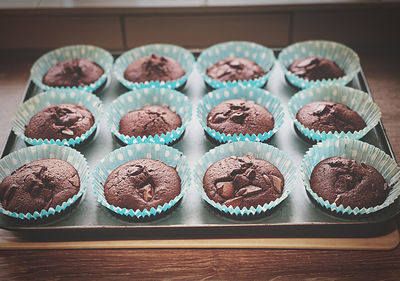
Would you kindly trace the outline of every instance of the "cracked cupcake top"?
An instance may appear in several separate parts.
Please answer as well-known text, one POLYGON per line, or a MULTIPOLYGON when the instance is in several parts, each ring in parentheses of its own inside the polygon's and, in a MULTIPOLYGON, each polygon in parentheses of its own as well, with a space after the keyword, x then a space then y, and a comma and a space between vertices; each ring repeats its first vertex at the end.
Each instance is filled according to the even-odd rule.
POLYGON ((54 104, 38 112, 30 119, 29 123, 25 128, 25 136, 31 138, 40 139, 67 139, 79 137, 91 128, 94 123, 94 118, 90 111, 88 111, 84 106, 73 104, 54 104))
POLYGON ((152 136, 164 134, 178 128, 178 127, 182 126, 182 121, 179 115, 169 109, 168 107, 156 105, 147 105, 142 108, 129 112, 121 118, 119 125, 119 132, 122 134, 135 137, 152 136))
POLYGON ((366 127, 366 123, 360 116, 358 113, 352 110, 345 105, 339 103, 326 101, 315 101, 317 102, 312 102, 305 105, 297 112, 296 117, 297 120, 306 127, 315 131, 336 132, 353 132, 362 130, 366 127))
POLYGON ((274 117, 266 108, 252 101, 241 99, 234 99, 230 100, 227 100, 213 107, 207 116, 207 126, 212 129, 221 133, 228 134, 238 134, 248 135, 256 134, 254 135, 262 134, 271 130, 274 128, 274 117))
POLYGON ((178 79, 185 75, 185 71, 179 63, 179 62, 169 57, 153 54, 150 56, 139 59, 131 64, 127 67, 124 73, 124 79, 134 82, 159 81, 170 81, 178 79))
POLYGON ((3 208, 18 213, 32 213, 36 211, 47 210, 51 207, 55 208, 58 205, 60 205, 79 192, 80 186, 80 179, 78 173, 74 167, 65 161, 57 159, 42 159, 24 165, 14 171, 11 175, 4 178, 0 185, 0 198, 3 208))
POLYGON ((107 179, 104 185, 104 192, 107 202, 115 206, 136 210, 151 209, 168 202, 180 194, 181 190, 181 180, 175 168, 167 165, 160 160, 146 159, 138 159, 126 163, 113 170, 107 179))
POLYGON ((219 160, 211 165, 207 170, 203 178, 203 187, 208 197, 214 201, 228 206, 243 208, 257 207, 259 205, 263 205, 279 198, 282 194, 284 186, 284 178, 280 171, 270 162, 248 155, 240 157, 233 156, 219 160))
POLYGON ((259 78, 265 74, 263 69, 255 62, 245 58, 234 58, 228 58, 220 60, 206 70, 206 75, 216 80, 223 81, 230 81, 247 80, 259 78))
POLYGON ((100 66, 94 62, 88 59, 71 59, 58 63, 51 67, 43 77, 43 83, 49 86, 56 87, 65 87, 82 86, 89 85, 97 80, 104 74, 104 70, 100 66))
POLYGON ((330 157, 318 163, 313 170, 310 179, 311 189, 325 200, 328 200, 331 204, 336 203, 337 207, 341 204, 346 207, 349 206, 352 208, 372 207, 377 206, 383 203, 388 195, 389 191, 388 185, 380 173, 374 168, 364 163, 359 164, 355 160, 339 157, 330 157))
POLYGON ((289 71, 298 76, 310 81, 313 80, 332 79, 339 78, 345 75, 344 71, 334 62, 330 60, 319 57, 312 56, 308 57, 300 58, 293 62, 289 67, 289 71))

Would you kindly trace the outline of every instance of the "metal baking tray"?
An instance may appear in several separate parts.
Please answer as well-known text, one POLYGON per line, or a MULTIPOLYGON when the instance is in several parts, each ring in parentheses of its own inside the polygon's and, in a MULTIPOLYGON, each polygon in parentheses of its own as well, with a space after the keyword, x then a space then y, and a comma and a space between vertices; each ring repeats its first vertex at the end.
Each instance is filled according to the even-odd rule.
MULTIPOLYGON (((374 214, 363 216, 336 215, 320 207, 308 196, 299 177, 293 192, 280 205, 265 215, 241 218, 223 215, 203 201, 193 186, 174 209, 162 216, 144 221, 136 221, 112 213, 98 203, 90 186, 80 201, 63 213, 47 219, 36 221, 23 221, 10 218, 4 215, 0 215, 0 227, 34 239, 56 240, 61 235, 72 239, 111 238, 133 238, 200 237, 204 238, 243 237, 371 237, 388 233, 396 227, 395 218, 400 212, 400 203, 399 198, 390 206, 374 214)), ((295 131, 293 122, 290 118, 286 108, 288 101, 298 90, 288 84, 281 70, 276 65, 265 88, 281 100, 285 108, 285 122, 268 143, 286 152, 299 168, 304 154, 313 145, 295 131)), ((215 146, 207 139, 195 115, 181 139, 172 146, 185 153, 192 168, 201 156, 215 146)), ((108 153, 121 147, 121 143, 112 135, 104 118, 93 138, 77 149, 85 155, 91 169, 108 153)), ((194 105, 209 91, 199 74, 194 71, 181 91, 191 99, 194 105)), ((380 123, 361 140, 378 147, 394 158, 393 153, 382 123, 380 123)), ((96 93, 107 108, 112 101, 128 90, 113 77, 108 79, 107 84, 96 93)), ((9 137, 0 157, 27 146, 27 145, 10 131, 9 137)), ((362 70, 348 86, 358 89, 371 94, 362 70)), ((25 91, 24 101, 41 92, 30 80, 25 91)), ((276 50, 277 56, 280 50, 276 50)))

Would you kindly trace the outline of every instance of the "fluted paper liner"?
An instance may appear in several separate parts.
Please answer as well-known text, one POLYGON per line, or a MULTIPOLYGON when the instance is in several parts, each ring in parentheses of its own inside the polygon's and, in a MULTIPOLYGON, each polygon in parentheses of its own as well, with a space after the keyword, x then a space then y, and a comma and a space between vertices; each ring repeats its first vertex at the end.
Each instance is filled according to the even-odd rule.
POLYGON ((392 158, 384 152, 376 147, 367 143, 358 140, 354 140, 347 138, 342 139, 334 139, 326 140, 315 145, 307 151, 302 162, 302 177, 306 190, 317 203, 333 212, 344 214, 360 215, 373 213, 382 209, 393 203, 398 197, 400 193, 400 168, 392 158), (388 184, 390 189, 389 194, 384 203, 377 206, 365 208, 352 208, 349 206, 337 205, 326 200, 319 196, 311 189, 309 179, 314 168, 318 163, 327 158, 336 156, 353 159, 358 163, 364 163, 373 167, 380 173, 388 184))
POLYGON ((0 160, 0 182, 6 177, 20 167, 31 162, 42 159, 51 159, 51 158, 63 160, 72 165, 78 172, 80 180, 80 187, 79 192, 60 205, 56 206, 55 208, 51 207, 47 210, 36 211, 33 213, 18 213, 7 210, 0 204, 0 212, 8 216, 19 219, 28 220, 34 219, 34 220, 48 217, 57 213, 60 213, 77 201, 85 192, 90 182, 89 170, 87 162, 84 156, 80 152, 68 147, 64 147, 52 144, 43 144, 43 145, 24 148, 16 151, 6 156, 0 160))

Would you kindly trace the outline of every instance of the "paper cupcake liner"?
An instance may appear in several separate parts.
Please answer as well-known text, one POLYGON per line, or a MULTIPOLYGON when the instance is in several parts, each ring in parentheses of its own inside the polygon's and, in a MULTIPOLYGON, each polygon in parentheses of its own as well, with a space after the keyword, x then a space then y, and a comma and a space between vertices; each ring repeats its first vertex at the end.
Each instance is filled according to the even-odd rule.
POLYGON ((102 48, 88 45, 74 45, 57 49, 47 53, 38 59, 32 67, 31 70, 31 79, 38 87, 45 91, 57 89, 74 90, 93 91, 99 88, 106 80, 109 75, 114 60, 111 54, 102 48), (52 87, 42 83, 43 77, 50 68, 56 64, 63 61, 77 58, 82 58, 89 59, 93 61, 103 68, 104 74, 97 80, 89 85, 75 87, 52 87))
POLYGON ((301 91, 296 94, 289 100, 288 109, 290 115, 299 131, 306 137, 315 141, 319 141, 327 139, 348 137, 351 139, 359 139, 366 135, 369 131, 377 125, 381 117, 381 112, 378 106, 372 100, 368 94, 358 90, 348 87, 336 85, 325 85, 327 86, 314 87, 301 91), (307 128, 296 119, 296 115, 300 108, 307 104, 316 101, 329 101, 341 103, 347 106, 358 113, 366 123, 366 127, 360 131, 350 132, 326 132, 307 128))
POLYGON ((19 219, 34 220, 43 218, 58 213, 60 213, 77 201, 85 192, 90 182, 89 170, 87 162, 84 156, 74 149, 67 147, 61 147, 56 145, 46 144, 45 145, 29 147, 21 149, 10 154, 1 159, 0 160, 0 182, 18 168, 26 164, 36 160, 53 158, 51 159, 61 159, 71 164, 77 171, 79 175, 81 184, 79 192, 60 205, 56 206, 55 208, 51 207, 47 210, 36 211, 33 213, 17 213, 4 209, 0 201, 0 212, 8 216, 19 219))
POLYGON ((328 41, 322 41, 318 40, 316 41, 306 41, 297 43, 289 46, 282 50, 278 57, 278 62, 288 81, 293 85, 304 89, 312 86, 333 85, 346 85, 354 78, 361 69, 359 57, 354 51, 346 46, 339 43, 328 41), (290 65, 297 59, 304 57, 308 57, 310 56, 317 56, 334 61, 345 72, 345 76, 334 79, 326 79, 309 81, 294 74, 288 70, 290 65))
POLYGON ((297 170, 292 161, 285 153, 270 145, 261 143, 238 142, 221 145, 207 152, 198 162, 194 171, 194 182, 203 199, 212 206, 222 212, 227 214, 239 216, 246 216, 260 214, 265 212, 275 207, 285 200, 293 189, 295 185, 295 180, 298 174, 297 170), (231 206, 228 207, 224 205, 211 200, 206 194, 203 187, 203 178, 206 171, 211 165, 221 159, 232 156, 244 156, 246 155, 251 155, 257 158, 265 160, 277 167, 282 174, 285 182, 282 195, 274 201, 253 207, 249 208, 249 209, 245 207, 241 209, 238 207, 234 208, 231 206))
POLYGON ((125 93, 115 100, 109 107, 106 113, 107 123, 110 130, 116 136, 125 144, 150 143, 168 144, 178 139, 182 135, 186 128, 192 117, 192 105, 189 98, 177 91, 163 88, 145 88, 125 93), (130 111, 142 108, 144 105, 154 105, 167 106, 171 110, 177 113, 181 117, 182 125, 176 129, 160 135, 138 137, 125 135, 119 132, 119 123, 121 118, 130 111))
POLYGON ((93 172, 93 188, 98 202, 115 213, 126 216, 140 219, 146 217, 155 216, 168 210, 176 204, 184 195, 190 186, 191 182, 191 171, 185 156, 180 151, 168 146, 157 144, 144 143, 125 147, 115 150, 108 154, 98 163, 93 172), (110 173, 115 169, 125 163, 137 159, 144 159, 147 158, 159 160, 170 166, 175 167, 181 180, 181 193, 173 199, 163 205, 157 206, 157 208, 152 207, 151 209, 138 210, 123 208, 109 204, 106 199, 104 193, 104 187, 102 183, 105 183, 110 173))
POLYGON ((184 85, 193 68, 195 61, 194 56, 187 50, 178 46, 166 44, 153 44, 151 45, 147 45, 132 49, 121 55, 116 61, 114 67, 114 74, 118 81, 123 84, 126 88, 130 89, 155 88, 164 88, 175 89, 184 85), (152 55, 155 54, 162 56, 166 56, 177 60, 185 71, 185 75, 177 80, 169 81, 157 81, 135 82, 124 79, 124 72, 129 65, 138 59, 152 55))
POLYGON ((240 87, 229 87, 226 88, 215 90, 204 96, 197 106, 197 116, 199 121, 206 133, 216 140, 221 143, 227 142, 246 141, 256 141, 261 142, 267 140, 276 133, 284 122, 284 110, 279 99, 267 91, 258 88, 240 87), (262 134, 254 135, 244 134, 225 134, 214 130, 207 126, 207 116, 211 109, 222 102, 231 99, 244 99, 253 101, 258 104, 263 106, 274 116, 274 129, 262 134))
POLYGON ((87 140, 91 134, 95 131, 103 115, 103 105, 100 99, 91 93, 77 90, 53 90, 41 93, 31 98, 22 104, 17 110, 11 122, 12 129, 16 135, 30 145, 53 144, 64 146, 75 146, 87 140), (44 139, 28 138, 25 134, 25 126, 28 125, 30 120, 35 114, 49 106, 56 104, 61 104, 64 103, 70 103, 84 106, 86 108, 92 113, 95 122, 91 128, 79 137, 67 139, 44 139))
POLYGON ((242 41, 233 41, 229 42, 221 43, 210 47, 203 51, 199 57, 196 64, 197 69, 206 83, 213 88, 219 88, 237 86, 262 87, 267 81, 269 77, 275 61, 275 57, 273 51, 261 45, 255 43, 242 41), (213 65, 219 60, 234 57, 238 57, 250 59, 258 64, 267 73, 259 78, 249 80, 227 81, 218 81, 206 75, 207 69, 213 65))
POLYGON ((302 176, 305 187, 307 191, 318 204, 336 213, 359 215, 373 213, 386 207, 393 203, 398 197, 400 193, 400 168, 397 164, 391 157, 381 150, 372 145, 361 141, 346 138, 344 139, 332 139, 321 142, 310 148, 305 155, 302 162, 302 176), (374 207, 364 208, 352 208, 349 206, 346 207, 342 205, 337 206, 336 203, 331 204, 328 200, 325 200, 319 196, 311 189, 309 180, 314 167, 321 161, 327 158, 335 156, 353 159, 358 163, 364 163, 373 167, 382 175, 390 188, 389 194, 383 204, 374 207))

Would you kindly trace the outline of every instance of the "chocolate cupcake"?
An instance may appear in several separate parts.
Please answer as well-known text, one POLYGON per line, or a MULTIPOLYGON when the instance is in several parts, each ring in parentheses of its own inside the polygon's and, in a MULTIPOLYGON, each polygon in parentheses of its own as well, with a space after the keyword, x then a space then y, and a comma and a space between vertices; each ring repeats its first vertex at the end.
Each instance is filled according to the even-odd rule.
POLYGON ((189 75, 192 71, 195 59, 192 53, 185 49, 175 45, 165 44, 151 44, 132 49, 122 54, 116 61, 114 65, 114 74, 118 81, 123 84, 126 88, 131 89, 154 88, 162 88, 175 89, 183 87, 186 82, 189 75))
POLYGON ((315 101, 305 105, 297 112, 296 117, 297 120, 306 127, 315 131, 326 132, 352 132, 359 131, 365 128, 366 124, 359 114, 348 107, 340 103, 327 101, 315 101))
POLYGON ((128 112, 127 114, 122 117, 119 123, 119 132, 122 134, 132 137, 132 136, 137 137, 151 136, 165 134, 176 129, 182 125, 182 121, 179 115, 172 111, 166 106, 152 105, 148 105, 136 110, 128 112))
POLYGON ((228 207, 250 208, 265 204, 275 200, 281 196, 285 184, 283 176, 279 170, 273 165, 270 162, 247 155, 248 156, 237 157, 233 156, 219 160, 211 165, 204 174, 203 181, 203 187, 208 197, 212 200, 228 207))
POLYGON ((207 126, 212 129, 221 133, 227 134, 239 134, 248 135, 256 134, 254 135, 262 134, 271 130, 274 128, 274 117, 266 108, 250 100, 240 99, 231 99, 223 102, 213 107, 207 116, 207 126))
POLYGON ((31 79, 37 86, 43 90, 68 89, 76 89, 83 90, 87 92, 91 92, 97 90, 106 81, 113 64, 114 58, 109 52, 101 48, 88 45, 74 45, 56 49, 47 53, 39 58, 34 64, 31 69, 31 79))
POLYGON ((337 206, 342 205, 345 207, 349 206, 352 208, 366 208, 380 205, 384 202, 389 193, 388 185, 380 173, 373 167, 364 163, 357 163, 355 160, 341 157, 330 157, 318 163, 313 170, 310 179, 310 186, 313 191, 325 200, 328 200, 331 204, 335 203, 337 206))
POLYGON ((104 192, 107 202, 115 206, 136 210, 138 209, 142 211, 146 209, 156 208, 170 201, 180 194, 181 190, 181 180, 175 168, 167 165, 161 161, 150 159, 136 159, 120 166, 110 173, 104 185, 104 192))
POLYGON ((24 165, 15 170, 12 174, 4 178, 0 184, 0 198, 3 208, 9 211, 19 213, 32 213, 51 208, 55 208, 68 200, 78 193, 80 189, 80 179, 77 170, 71 164, 59 159, 41 159, 24 165))
POLYGON ((238 86, 255 87, 255 88, 262 87, 266 84, 275 61, 275 57, 272 50, 261 45, 252 42, 238 41, 231 41, 218 44, 212 46, 203 51, 197 59, 196 67, 198 71, 207 85, 215 89, 238 86))
POLYGON ((222 59, 218 61, 207 69, 206 74, 210 77, 215 80, 222 81, 239 81, 255 79, 260 77, 265 74, 263 69, 255 62, 246 58, 242 58, 236 57, 234 58, 228 58, 222 59))
POLYGON ((306 57, 300 58, 294 61, 289 67, 289 71, 298 76, 310 81, 312 80, 333 79, 339 78, 344 76, 345 72, 334 62, 330 60, 319 57, 312 56, 310 57, 306 57))
POLYGON ((128 66, 124 72, 124 78, 129 81, 135 82, 158 81, 169 81, 176 80, 180 78, 185 75, 185 72, 181 65, 176 60, 166 56, 160 56, 156 54, 151 54, 150 56, 142 58, 134 62, 128 66))
POLYGON ((45 108, 34 115, 30 120, 25 130, 25 136, 34 139, 59 139, 59 140, 79 137, 82 135, 92 127, 94 123, 94 117, 86 108, 80 105, 72 104, 56 104, 45 108))
POLYGON ((339 43, 319 40, 295 43, 285 48, 279 53, 278 60, 281 68, 285 75, 287 82, 296 87, 304 89, 314 86, 333 85, 346 85, 354 78, 361 69, 359 57, 355 52, 346 46, 339 43))
POLYGON ((104 74, 104 70, 97 64, 91 60, 81 58, 83 59, 71 59, 57 63, 49 69, 43 77, 43 81, 42 82, 46 85, 53 87, 82 87, 86 85, 90 85, 96 81, 104 74))

